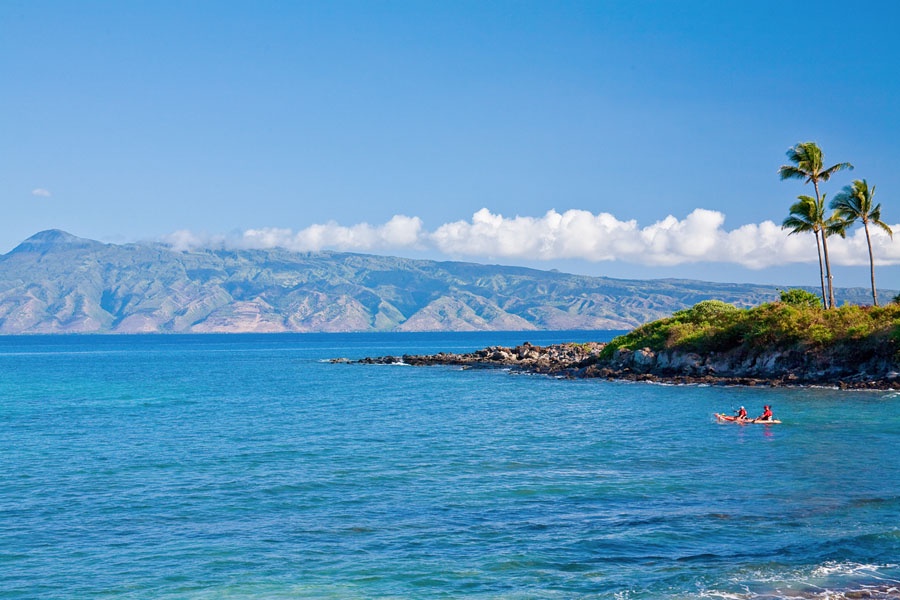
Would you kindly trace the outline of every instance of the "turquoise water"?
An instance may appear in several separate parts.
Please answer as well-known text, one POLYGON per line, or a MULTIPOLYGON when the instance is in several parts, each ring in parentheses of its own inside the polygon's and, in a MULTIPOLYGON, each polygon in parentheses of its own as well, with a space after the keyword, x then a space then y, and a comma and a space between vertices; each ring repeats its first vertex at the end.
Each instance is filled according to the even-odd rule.
POLYGON ((869 591, 875 597, 900 598, 900 397, 892 393, 699 387, 560 380, 493 370, 330 364, 327 358, 477 349, 488 345, 605 339, 608 333, 546 333, 3 337, 0 347, 0 598, 576 598, 647 599, 726 598, 839 598, 869 591), (712 415, 743 404, 752 415, 769 403, 785 424, 774 426, 717 424, 712 415))

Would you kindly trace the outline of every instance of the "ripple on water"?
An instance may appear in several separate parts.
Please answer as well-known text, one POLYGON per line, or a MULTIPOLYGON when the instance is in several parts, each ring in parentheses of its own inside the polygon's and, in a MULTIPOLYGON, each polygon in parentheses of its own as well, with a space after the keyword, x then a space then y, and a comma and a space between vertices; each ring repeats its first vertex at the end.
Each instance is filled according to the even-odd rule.
POLYGON ((174 339, 117 339, 111 352, 104 339, 69 340, 65 351, 0 352, 0 456, 0 597, 317 598, 452 597, 487 598, 808 598, 897 597, 900 505, 894 483, 900 479, 895 435, 900 429, 898 398, 832 391, 656 386, 512 376, 504 372, 330 364, 321 349, 353 356, 475 349, 505 340, 487 340, 468 349, 438 335, 407 338, 412 347, 399 348, 395 338, 375 335, 306 344, 299 338, 213 336, 182 345, 174 339), (734 405, 759 406, 772 403, 786 424, 778 428, 718 427, 709 417, 734 405))

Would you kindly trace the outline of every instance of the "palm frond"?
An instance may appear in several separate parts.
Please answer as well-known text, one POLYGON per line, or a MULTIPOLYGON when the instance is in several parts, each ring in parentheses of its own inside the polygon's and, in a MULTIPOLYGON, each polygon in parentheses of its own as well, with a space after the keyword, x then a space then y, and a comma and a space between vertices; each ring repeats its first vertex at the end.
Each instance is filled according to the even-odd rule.
POLYGON ((788 165, 784 165, 779 168, 778 174, 781 180, 792 179, 807 179, 807 173, 806 173, 795 166, 788 165))
POLYGON ((830 204, 831 208, 837 210, 843 218, 854 221, 859 220, 865 221, 873 220, 876 209, 880 218, 880 205, 872 208, 875 186, 869 187, 865 179, 861 180, 854 180, 852 184, 845 186, 830 204))
POLYGON ((869 221, 874 222, 881 220, 881 204, 879 203, 873 208, 869 211, 867 216, 869 221))
POLYGON ((830 208, 836 211, 837 214, 843 219, 849 222, 854 222, 863 217, 864 213, 860 211, 853 198, 847 197, 841 197, 839 194, 830 204, 830 208))
POLYGON ((853 170, 853 165, 847 162, 836 164, 826 169, 821 171, 818 176, 819 180, 824 181, 828 181, 832 175, 838 171, 846 169, 847 170, 853 170))
POLYGON ((891 227, 879 219, 877 220, 873 219, 871 222, 880 228, 888 234, 891 239, 893 234, 891 227))
POLYGON ((817 172, 821 170, 823 159, 823 154, 819 146, 814 142, 803 142, 796 145, 794 155, 798 158, 797 162, 799 166, 808 172, 817 172))
POLYGON ((814 232, 816 229, 814 224, 796 217, 787 217, 782 224, 782 229, 791 229, 789 236, 797 233, 814 232))
POLYGON ((816 232, 819 230, 819 215, 818 204, 815 199, 809 196, 802 195, 798 197, 798 201, 791 205, 789 212, 789 216, 783 221, 782 228, 787 229, 792 229, 791 234, 811 231, 816 232))
POLYGON ((839 214, 836 212, 824 222, 823 232, 824 230, 825 235, 838 235, 842 238, 846 237, 847 229, 852 225, 852 221, 842 219, 839 214))
POLYGON ((820 147, 814 142, 800 142, 787 151, 786 155, 793 165, 784 165, 779 170, 779 174, 782 180, 789 179, 805 179, 807 183, 811 182, 826 181, 836 172, 845 169, 853 169, 852 164, 845 162, 836 164, 826 169, 823 164, 823 153, 820 147))

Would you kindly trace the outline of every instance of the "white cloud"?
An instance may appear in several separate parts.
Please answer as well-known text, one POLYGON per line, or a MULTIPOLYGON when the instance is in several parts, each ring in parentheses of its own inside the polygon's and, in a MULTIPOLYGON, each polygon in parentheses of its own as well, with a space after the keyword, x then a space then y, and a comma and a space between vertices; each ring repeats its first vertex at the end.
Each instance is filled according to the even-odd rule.
MULTIPOLYGON (((617 261, 650 266, 670 266, 700 262, 734 264, 753 269, 796 263, 817 263, 815 238, 810 234, 790 235, 773 221, 743 225, 731 230, 724 229, 725 215, 721 212, 697 208, 681 220, 671 215, 642 227, 634 220, 623 221, 608 213, 594 214, 585 210, 549 211, 541 217, 516 216, 508 218, 484 208, 475 213, 470 220, 445 223, 431 232, 424 230, 421 218, 397 215, 384 224, 375 226, 366 223, 344 226, 333 222, 312 225, 295 233, 291 229, 274 228, 252 229, 230 236, 207 236, 179 230, 164 240, 179 250, 203 247, 231 247, 253 249, 280 247, 296 251, 318 251, 326 249, 368 252, 375 251, 436 250, 453 258, 542 260, 577 259, 594 262, 617 261)), ((845 239, 829 237, 829 254, 833 265, 868 265, 868 256, 864 231, 855 228, 845 239)), ((900 264, 900 239, 896 243, 881 230, 872 230, 872 241, 878 265, 900 264)))
POLYGON ((260 248, 281 247, 296 251, 316 251, 327 249, 362 251, 385 250, 400 248, 414 248, 420 246, 422 222, 418 217, 409 217, 402 215, 395 215, 391 220, 381 226, 372 226, 366 222, 348 227, 333 222, 313 225, 294 234, 288 229, 270 228, 245 230, 239 245, 245 248, 260 248))
MULTIPOLYGON (((534 260, 577 259, 592 261, 621 261, 644 265, 665 266, 704 261, 722 262, 724 246, 735 245, 734 249, 727 252, 729 262, 737 262, 746 266, 760 262, 753 252, 757 241, 750 237, 753 231, 726 232, 722 228, 725 218, 722 213, 698 208, 682 220, 669 216, 641 229, 635 220, 622 221, 607 213, 593 214, 587 211, 571 210, 561 214, 551 210, 541 218, 519 217, 508 219, 483 209, 474 215, 471 223, 461 221, 441 226, 430 236, 436 247, 447 254, 516 258, 534 260)), ((761 228, 768 232, 778 230, 780 239, 787 236, 773 223, 767 222, 753 228, 761 228)))
POLYGON ((235 245, 234 241, 222 235, 211 235, 192 232, 188 230, 179 230, 171 234, 164 236, 161 241, 167 244, 177 251, 187 251, 202 248, 218 248, 231 247, 235 245))
POLYGON ((36 188, 30 193, 34 196, 47 198, 52 196, 51 192, 44 188, 36 188))
POLYGON ((279 247, 294 251, 318 251, 328 249, 351 251, 383 251, 406 248, 424 249, 421 218, 396 215, 380 227, 364 223, 346 227, 333 222, 312 225, 295 233, 287 228, 270 228, 250 229, 227 236, 200 234, 185 230, 180 230, 163 237, 161 241, 181 252, 201 248, 222 248, 263 249, 279 247))
MULTIPOLYGON (((870 264, 865 232, 861 226, 847 233, 846 240, 838 237, 828 237, 829 256, 832 263, 849 266, 861 266, 870 264)), ((869 231, 876 265, 895 265, 900 264, 900 235, 895 241, 885 232, 879 228, 870 227, 869 231)), ((890 229, 900 233, 900 225, 892 225, 890 229)))

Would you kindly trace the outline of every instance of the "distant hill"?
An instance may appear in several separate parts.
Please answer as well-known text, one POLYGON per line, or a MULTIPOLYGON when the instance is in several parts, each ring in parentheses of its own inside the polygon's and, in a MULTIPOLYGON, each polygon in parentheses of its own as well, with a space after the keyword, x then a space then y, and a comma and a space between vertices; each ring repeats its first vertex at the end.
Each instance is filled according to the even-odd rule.
MULTIPOLYGON (((335 252, 297 253, 281 249, 176 251, 162 244, 140 243, 117 245, 79 238, 61 230, 38 232, 0 259, 0 334, 65 333, 310 332, 371 331, 629 329, 707 299, 719 299, 745 308, 776 299, 779 291, 773 286, 713 283, 685 280, 625 280, 582 276, 524 268, 419 260, 335 252)), ((840 301, 866 303, 868 289, 840 289, 840 301)))

